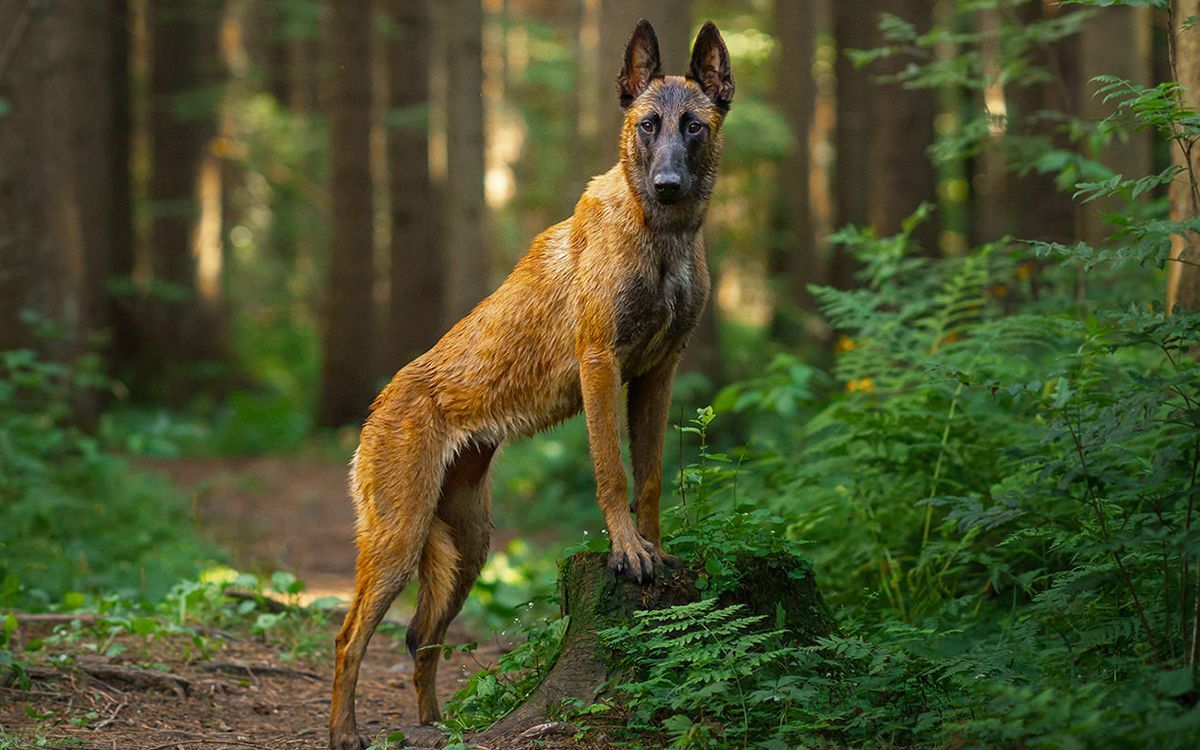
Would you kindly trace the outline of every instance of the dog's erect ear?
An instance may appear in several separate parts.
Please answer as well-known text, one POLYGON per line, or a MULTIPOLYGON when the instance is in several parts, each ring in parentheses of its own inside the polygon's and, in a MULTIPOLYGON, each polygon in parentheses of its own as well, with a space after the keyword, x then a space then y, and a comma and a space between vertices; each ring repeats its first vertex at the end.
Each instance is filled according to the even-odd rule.
POLYGON ((618 86, 620 94, 620 101, 622 108, 628 108, 632 103, 649 85, 653 79, 662 77, 659 47, 655 31, 648 20, 642 19, 638 23, 627 45, 624 58, 624 65, 618 78, 618 86))
POLYGON ((694 43, 689 71, 687 78, 695 81, 720 110, 727 111, 734 95, 735 85, 733 80, 727 48, 715 24, 709 21, 701 28, 694 43))

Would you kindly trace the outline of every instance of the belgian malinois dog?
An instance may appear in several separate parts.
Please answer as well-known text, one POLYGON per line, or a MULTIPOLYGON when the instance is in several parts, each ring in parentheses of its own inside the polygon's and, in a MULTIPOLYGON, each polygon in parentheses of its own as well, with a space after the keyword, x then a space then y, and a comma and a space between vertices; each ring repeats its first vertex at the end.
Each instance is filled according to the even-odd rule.
POLYGON ((721 128, 735 91, 728 53, 717 27, 707 22, 696 37, 687 76, 663 76, 655 30, 643 19, 629 40, 617 84, 624 113, 619 164, 591 181, 571 217, 541 233, 504 283, 460 321, 429 351, 400 370, 374 401, 350 470, 350 489, 358 516, 355 596, 336 641, 336 665, 330 725, 333 750, 358 750, 365 745, 356 732, 354 691, 367 643, 396 596, 416 573, 420 583, 417 608, 407 633, 422 724, 439 719, 435 682, 439 652, 425 646, 440 643, 486 561, 492 527, 488 472, 496 448, 508 438, 538 432, 584 411, 598 494, 611 542, 610 569, 637 581, 649 581, 657 564, 673 562, 662 549, 659 522, 663 442, 675 366, 708 297, 710 284, 701 232, 722 149, 721 128), (633 470, 635 522, 619 450, 618 401, 625 382, 633 470))

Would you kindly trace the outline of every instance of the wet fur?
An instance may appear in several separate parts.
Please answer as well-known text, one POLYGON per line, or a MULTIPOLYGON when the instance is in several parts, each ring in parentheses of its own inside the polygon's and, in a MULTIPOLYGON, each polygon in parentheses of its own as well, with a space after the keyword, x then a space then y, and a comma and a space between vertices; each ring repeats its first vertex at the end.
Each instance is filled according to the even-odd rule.
POLYGON ((665 556, 660 545, 658 508, 662 480, 661 451, 675 365, 708 297, 710 283, 700 231, 721 154, 720 128, 733 90, 723 43, 711 23, 700 34, 689 77, 662 77, 652 28, 642 21, 631 40, 619 83, 626 106, 619 164, 591 181, 570 218, 542 232, 502 286, 480 303, 430 350, 400 370, 374 401, 352 464, 350 490, 357 510, 357 556, 355 597, 336 641, 336 672, 331 713, 331 748, 361 748, 355 727, 353 693, 366 644, 396 595, 416 573, 422 583, 406 642, 416 661, 414 679, 422 724, 438 719, 435 685, 438 651, 423 647, 441 642, 486 559, 492 526, 488 472, 495 449, 507 439, 546 429, 584 410, 601 506, 610 533, 613 569, 642 581, 665 556), (637 128, 651 114, 669 124, 684 116, 702 118, 708 129, 703 147, 687 153, 691 190, 674 204, 659 204, 647 179, 654 160, 637 128), (627 481, 620 459, 617 398, 626 382, 637 525, 629 512, 627 481), (719 85, 701 89, 705 59, 724 67, 719 85))

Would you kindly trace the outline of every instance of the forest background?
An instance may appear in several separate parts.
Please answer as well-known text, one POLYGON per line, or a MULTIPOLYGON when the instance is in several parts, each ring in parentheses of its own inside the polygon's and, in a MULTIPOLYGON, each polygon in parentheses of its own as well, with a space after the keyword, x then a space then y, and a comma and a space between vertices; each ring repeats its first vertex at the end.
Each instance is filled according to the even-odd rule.
MULTIPOLYGON (((540 230, 568 216, 589 178, 614 164, 621 117, 614 82, 628 34, 641 16, 655 23, 668 72, 681 72, 699 24, 714 19, 728 44, 737 83, 720 177, 705 229, 715 290, 677 381, 666 460, 680 503, 667 520, 677 548, 701 567, 714 590, 739 584, 734 556, 789 551, 810 557, 841 632, 806 646, 764 644, 732 613, 695 612, 686 620, 756 668, 725 674, 716 662, 662 660, 669 626, 651 634, 614 706, 635 730, 626 741, 699 746, 838 744, 1179 744, 1199 730, 1197 663, 1200 650, 1200 412, 1197 140, 1200 136, 1200 3, 1196 0, 659 0, 374 0, 0 0, 0 606, 24 612, 156 608, 208 586, 244 585, 229 564, 298 595, 293 573, 340 597, 351 562, 349 503, 336 479, 295 507, 288 477, 342 476, 360 424, 380 386, 498 284, 540 230), (232 520, 212 498, 233 494, 240 504, 232 520), (341 529, 314 542, 303 528, 341 529), (684 697, 663 684, 705 686, 684 697)), ((495 469, 496 550, 466 616, 479 636, 521 620, 534 629, 525 649, 553 649, 553 561, 569 542, 604 546, 582 422, 577 420, 507 448, 495 469)), ((531 663, 514 660, 476 675, 457 699, 460 731, 493 717, 528 690, 531 663)), ((0 639, 0 668, 29 669, 13 649, 0 639)))

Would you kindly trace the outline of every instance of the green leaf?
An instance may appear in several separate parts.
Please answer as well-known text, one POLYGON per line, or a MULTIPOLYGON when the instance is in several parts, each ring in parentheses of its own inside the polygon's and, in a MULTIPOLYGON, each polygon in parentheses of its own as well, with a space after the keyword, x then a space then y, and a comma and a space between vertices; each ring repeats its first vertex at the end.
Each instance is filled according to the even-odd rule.
POLYGON ((1191 691, 1194 683, 1192 670, 1189 666, 1176 669, 1159 674, 1157 681, 1158 689, 1167 696, 1174 697, 1180 696, 1191 691))
POLYGON ((67 591, 62 598, 62 604, 65 610, 75 610, 83 607, 86 602, 86 597, 83 593, 75 591, 67 591))

